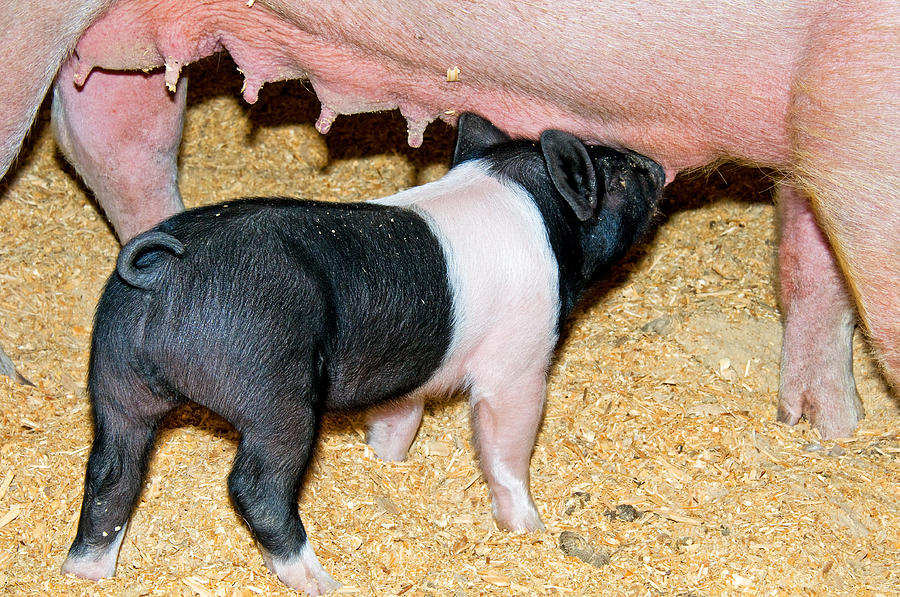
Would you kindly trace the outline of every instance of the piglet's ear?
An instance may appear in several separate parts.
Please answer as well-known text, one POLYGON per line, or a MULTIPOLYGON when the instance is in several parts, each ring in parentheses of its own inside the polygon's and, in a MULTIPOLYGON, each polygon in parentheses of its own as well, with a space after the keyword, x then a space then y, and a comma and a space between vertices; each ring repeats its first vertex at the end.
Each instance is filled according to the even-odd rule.
POLYGON ((503 142, 509 141, 510 137, 496 127, 489 121, 473 113, 462 113, 458 120, 458 131, 456 144, 451 165, 453 167, 463 162, 480 156, 484 149, 503 142))
POLYGON ((548 130, 541 134, 540 145, 550 178, 556 188, 571 207, 578 218, 583 221, 591 217, 597 206, 597 182, 594 168, 586 148, 580 139, 568 133, 557 130, 548 130))

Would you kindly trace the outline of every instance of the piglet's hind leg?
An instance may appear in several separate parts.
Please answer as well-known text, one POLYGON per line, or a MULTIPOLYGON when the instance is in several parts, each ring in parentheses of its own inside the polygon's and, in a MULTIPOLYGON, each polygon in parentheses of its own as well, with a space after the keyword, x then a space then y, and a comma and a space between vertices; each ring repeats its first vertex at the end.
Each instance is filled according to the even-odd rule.
POLYGON ((299 516, 297 502, 303 474, 312 451, 315 434, 316 418, 311 407, 292 404, 290 417, 284 417, 279 421, 261 422, 243 431, 234 465, 228 481, 229 491, 240 514, 248 524, 259 543, 266 565, 289 587, 305 591, 311 595, 321 595, 341 586, 329 575, 317 560, 299 516))
POLYGON ((77 534, 61 572, 93 580, 114 576, 116 561, 128 520, 140 494, 147 468, 147 462, 156 434, 158 423, 173 405, 147 392, 146 400, 142 401, 143 412, 125 412, 115 400, 108 400, 103 396, 93 401, 95 425, 95 435, 87 467, 84 496, 77 534))

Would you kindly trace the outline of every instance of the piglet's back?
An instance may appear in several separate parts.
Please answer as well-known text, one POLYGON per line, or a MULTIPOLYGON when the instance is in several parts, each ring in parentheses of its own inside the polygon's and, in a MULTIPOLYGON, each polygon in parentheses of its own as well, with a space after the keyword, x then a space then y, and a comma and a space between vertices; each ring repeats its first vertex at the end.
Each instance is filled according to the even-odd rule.
POLYGON ((423 382, 440 362, 450 338, 451 301, 444 259, 437 241, 421 218, 408 210, 369 204, 334 204, 286 199, 248 199, 199 208, 173 217, 131 242, 139 244, 145 235, 165 233, 184 245, 180 256, 165 248, 134 256, 135 267, 156 281, 150 290, 134 287, 114 272, 98 308, 96 328, 102 333, 105 316, 126 309, 135 316, 109 318, 131 329, 122 330, 151 362, 168 362, 167 371, 183 371, 184 379, 167 381, 176 393, 190 397, 197 387, 228 385, 236 378, 271 377, 278 369, 299 361, 325 370, 330 380, 326 401, 329 408, 357 406, 404 393, 423 382))

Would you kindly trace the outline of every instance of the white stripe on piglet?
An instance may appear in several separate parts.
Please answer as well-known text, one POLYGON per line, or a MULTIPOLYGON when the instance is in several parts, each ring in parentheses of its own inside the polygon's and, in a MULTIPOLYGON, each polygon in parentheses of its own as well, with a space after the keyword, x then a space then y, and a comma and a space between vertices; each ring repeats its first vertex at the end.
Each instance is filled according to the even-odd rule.
POLYGON ((463 385, 469 387, 475 436, 484 472, 492 492, 494 513, 499 524, 513 530, 532 530, 543 527, 528 491, 528 464, 544 406, 546 370, 557 338, 556 324, 559 313, 558 269, 540 212, 528 193, 514 183, 505 184, 486 174, 482 163, 476 161, 459 165, 440 181, 397 194, 377 202, 414 209, 426 218, 445 249, 454 305, 454 333, 445 361, 423 390, 432 393, 445 392, 463 385))

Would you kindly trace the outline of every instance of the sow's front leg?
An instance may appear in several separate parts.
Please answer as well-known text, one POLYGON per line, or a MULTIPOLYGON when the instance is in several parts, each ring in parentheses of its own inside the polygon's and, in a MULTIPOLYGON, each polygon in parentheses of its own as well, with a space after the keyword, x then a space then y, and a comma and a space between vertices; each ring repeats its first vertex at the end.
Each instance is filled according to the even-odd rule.
POLYGON ((818 40, 829 40, 811 48, 798 72, 791 114, 795 166, 791 181, 807 192, 803 198, 787 187, 781 193, 785 232, 781 244, 782 295, 787 316, 779 418, 791 423, 804 413, 825 438, 850 436, 862 414, 852 379, 850 348, 853 313, 850 296, 854 300, 857 314, 876 350, 887 381, 897 389, 900 385, 900 189, 895 148, 900 144, 900 112, 898 108, 898 69, 884 66, 896 63, 896 27, 885 26, 885 15, 896 15, 896 3, 880 2, 877 7, 862 11, 856 6, 836 3, 828 18, 815 24, 818 40))
POLYGON ((94 71, 80 89, 74 82, 75 61, 69 60, 63 66, 54 89, 52 116, 53 129, 61 149, 91 190, 123 243, 168 217, 184 210, 177 183, 177 157, 183 125, 187 80, 182 77, 174 94, 167 90, 163 71, 154 74, 94 71))
POLYGON ((816 220, 806 195, 785 183, 779 188, 778 205, 782 228, 779 255, 781 301, 785 319, 782 351, 781 374, 778 420, 791 425, 796 424, 803 415, 826 437, 843 437, 851 435, 863 413, 852 371, 852 341, 856 317, 843 277, 830 247, 816 220))

